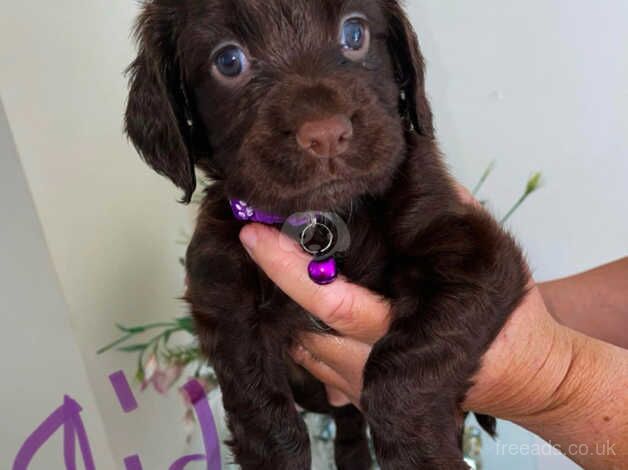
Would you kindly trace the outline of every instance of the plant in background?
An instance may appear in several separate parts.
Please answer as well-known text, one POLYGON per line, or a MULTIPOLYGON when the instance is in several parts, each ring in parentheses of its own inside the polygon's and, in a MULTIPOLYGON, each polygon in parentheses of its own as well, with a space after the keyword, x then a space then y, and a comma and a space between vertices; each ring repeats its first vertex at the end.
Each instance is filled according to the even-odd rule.
MULTIPOLYGON (((190 371, 191 375, 203 385, 208 393, 218 387, 218 381, 212 368, 202 356, 198 344, 194 339, 195 333, 193 321, 189 315, 169 322, 161 322, 131 327, 118 324, 117 328, 120 332, 120 337, 98 351, 98 355, 112 350, 137 354, 137 370, 135 376, 142 391, 151 386, 160 394, 165 394, 177 384, 186 371, 190 371), (173 345, 173 337, 185 334, 186 343, 173 345)), ((541 187, 542 174, 537 172, 530 177, 521 196, 501 220, 502 224, 506 223, 528 198, 541 187)), ((325 444, 333 442, 333 419, 318 419, 315 424, 318 429, 313 438, 325 444)), ((496 167, 493 161, 487 168, 472 191, 476 197, 496 167)), ((188 439, 193 430, 194 415, 189 404, 185 419, 188 439)), ((468 455, 470 464, 479 470, 477 445, 472 455, 468 455)), ((479 439, 476 428, 468 431, 466 444, 468 448, 470 440, 479 439)), ((183 231, 177 243, 187 245, 190 237, 183 231)), ((200 204, 203 198, 197 193, 192 200, 192 204, 200 204)), ((209 184, 199 179, 198 187, 204 189, 209 184)), ((180 263, 184 266, 184 259, 180 259, 180 263)), ((484 206, 487 201, 481 201, 484 206)))
MULTIPOLYGON (((194 343, 187 346, 172 346, 169 341, 176 333, 187 333, 194 335, 194 326, 192 318, 188 316, 177 319, 170 322, 162 322, 132 327, 127 327, 119 324, 115 325, 122 335, 119 339, 100 349, 97 353, 101 354, 114 349, 118 351, 129 353, 138 353, 138 367, 135 375, 138 381, 146 388, 146 384, 154 379, 155 375, 161 372, 167 375, 176 375, 171 372, 172 369, 180 371, 171 382, 169 388, 180 378, 184 368, 199 361, 199 349, 194 343)), ((195 377, 200 377, 201 366, 197 365, 195 377)))

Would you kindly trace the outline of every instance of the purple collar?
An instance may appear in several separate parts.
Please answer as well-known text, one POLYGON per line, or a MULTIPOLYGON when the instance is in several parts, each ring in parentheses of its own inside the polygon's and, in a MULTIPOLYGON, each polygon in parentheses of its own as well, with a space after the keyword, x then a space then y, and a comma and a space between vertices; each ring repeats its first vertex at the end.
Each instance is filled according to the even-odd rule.
MULTIPOLYGON (((294 227, 299 227, 305 224, 305 228, 300 229, 300 236, 301 248, 306 252, 316 257, 308 264, 308 274, 312 281, 320 285, 326 285, 332 283, 338 276, 338 268, 333 253, 318 259, 315 254, 308 249, 305 240, 308 231, 320 224, 316 220, 316 218, 291 217, 287 218, 256 209, 243 200, 229 200, 234 217, 239 221, 246 222, 254 222, 269 225, 283 224, 287 222, 294 227)), ((331 230, 327 229, 330 235, 330 247, 333 242, 333 235, 331 230)))
POLYGON ((240 221, 247 222, 255 222, 269 225, 282 224, 287 220, 287 218, 266 212, 251 207, 247 202, 240 200, 235 200, 231 199, 229 202, 235 218, 240 221))

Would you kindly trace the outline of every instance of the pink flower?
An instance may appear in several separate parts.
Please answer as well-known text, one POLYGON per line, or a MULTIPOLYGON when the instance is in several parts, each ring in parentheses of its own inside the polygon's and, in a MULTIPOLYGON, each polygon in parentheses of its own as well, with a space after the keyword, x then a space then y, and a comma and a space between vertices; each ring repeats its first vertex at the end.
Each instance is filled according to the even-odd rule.
POLYGON ((144 391, 148 386, 152 384, 154 388, 158 393, 163 395, 167 393, 180 378, 184 369, 183 365, 174 363, 162 368, 158 362, 156 357, 153 354, 149 359, 145 366, 145 376, 141 386, 141 390, 144 391))

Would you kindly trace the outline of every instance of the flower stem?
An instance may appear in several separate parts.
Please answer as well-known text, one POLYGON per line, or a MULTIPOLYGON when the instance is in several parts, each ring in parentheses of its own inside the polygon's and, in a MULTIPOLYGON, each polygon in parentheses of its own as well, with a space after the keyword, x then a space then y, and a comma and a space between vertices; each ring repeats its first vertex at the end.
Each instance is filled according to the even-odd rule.
POLYGON ((503 218, 500 223, 503 225, 504 224, 509 220, 512 216, 521 206, 529 196, 529 194, 523 194, 519 199, 508 212, 503 218))
POLYGON ((538 172, 533 174, 527 182, 526 187, 523 194, 500 222, 503 226, 510 218, 521 206, 529 197, 541 187, 542 183, 542 176, 540 172, 538 172))
POLYGON ((485 183, 488 178, 492 173, 495 167, 495 161, 492 161, 484 172, 478 183, 476 185, 472 192, 472 193, 476 197, 479 192, 485 183))
POLYGON ((123 336, 117 340, 106 346, 97 351, 98 355, 102 354, 108 351, 125 342, 129 339, 136 335, 136 333, 127 333, 127 334, 123 336))

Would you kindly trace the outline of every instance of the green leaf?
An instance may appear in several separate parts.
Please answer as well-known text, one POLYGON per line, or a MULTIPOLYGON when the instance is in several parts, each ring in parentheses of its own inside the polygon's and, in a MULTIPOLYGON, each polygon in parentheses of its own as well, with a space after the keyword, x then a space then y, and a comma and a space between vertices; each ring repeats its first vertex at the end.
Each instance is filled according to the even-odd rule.
POLYGON ((165 332, 163 339, 164 346, 167 346, 168 343, 172 334, 175 331, 171 330, 169 330, 165 332))
POLYGON ((123 352, 128 352, 128 353, 132 352, 136 352, 145 350, 149 345, 150 344, 143 343, 141 344, 137 344, 119 348, 116 350, 123 352))
POLYGON ((126 327, 120 324, 116 324, 116 327, 123 332, 127 333, 136 334, 143 333, 145 330, 145 328, 140 326, 136 327, 126 327))
POLYGON ((195 328, 193 319, 191 317, 187 316, 188 317, 182 317, 176 320, 176 322, 179 328, 192 334, 196 333, 195 332, 195 328))
POLYGON ((99 355, 111 350, 112 349, 121 344, 125 342, 135 335, 133 334, 135 333, 127 333, 127 334, 118 339, 106 346, 98 350, 97 353, 99 355))

